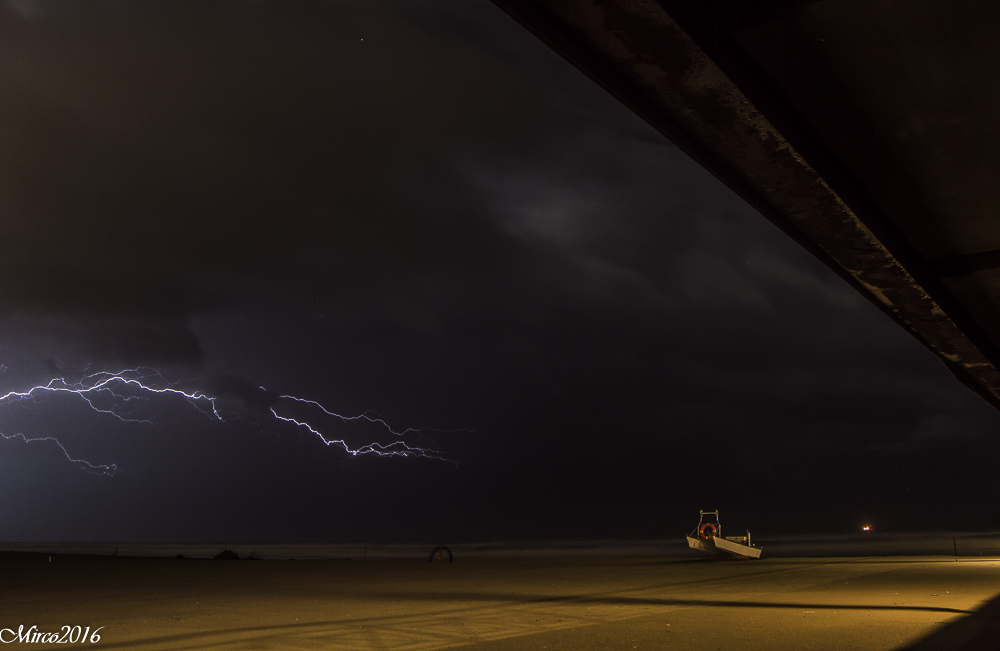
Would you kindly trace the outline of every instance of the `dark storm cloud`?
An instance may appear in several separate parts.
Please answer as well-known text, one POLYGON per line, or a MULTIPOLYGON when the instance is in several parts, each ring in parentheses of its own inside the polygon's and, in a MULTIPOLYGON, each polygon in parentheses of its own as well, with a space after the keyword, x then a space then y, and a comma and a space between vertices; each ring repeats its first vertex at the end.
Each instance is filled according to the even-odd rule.
MULTIPOLYGON (((293 449, 260 443, 249 430, 226 430, 227 443, 212 447, 208 426, 176 437, 199 447, 193 455, 173 439, 143 439, 156 458, 203 472, 173 493, 153 482, 137 492, 161 503, 155 524, 131 506, 138 528, 205 522, 186 536, 231 535, 202 504, 203 493, 222 492, 254 512, 227 525, 245 537, 274 537, 273 521, 290 537, 467 537, 671 535, 696 508, 731 508, 776 531, 793 512, 821 504, 802 527, 853 527, 852 515, 868 505, 910 527, 922 519, 901 492, 913 485, 939 523, 947 521, 947 498, 986 488, 982 473, 959 478, 934 463, 975 464, 994 455, 998 418, 915 341, 647 126, 489 4, 468 2, 31 2, 10 0, 0 21, 0 196, 7 220, 0 250, 3 355, 56 360, 73 374, 108 363, 202 362, 208 392, 264 412, 275 398, 258 384, 324 402, 339 413, 377 412, 396 425, 476 429, 475 434, 428 439, 460 458, 460 467, 337 458, 307 435, 293 449)), ((40 364, 12 378, 53 372, 40 364)))
POLYGON ((6 0, 3 7, 10 12, 18 15, 24 19, 33 19, 41 17, 43 8, 41 0, 6 0))
MULTIPOLYGON (((928 466, 944 451, 987 449, 998 428, 996 415, 950 378, 941 365, 859 296, 708 179, 688 173, 678 152, 636 135, 626 120, 607 120, 579 130, 576 147, 552 147, 528 165, 476 170, 476 180, 493 196, 499 217, 510 233, 542 248, 559 261, 544 275, 551 301, 538 325, 536 354, 559 361, 565 375, 554 383, 565 391, 535 402, 533 413, 545 417, 546 460, 571 450, 570 461, 538 470, 574 485, 601 486, 597 494, 635 495, 625 476, 660 477, 662 483, 639 482, 650 495, 667 485, 684 494, 702 466, 721 490, 697 489, 705 500, 739 504, 763 520, 771 515, 732 494, 741 485, 769 490, 779 512, 805 507, 796 495, 815 497, 818 489, 843 490, 855 500, 868 491, 887 496, 894 493, 883 481, 911 487, 914 480, 901 467, 928 466), (615 465, 629 469, 627 475, 606 470, 615 465), (778 495, 795 483, 802 491, 778 495)), ((930 509, 939 509, 942 499, 922 495, 930 509)), ((821 528, 827 524, 817 518, 802 526, 821 528)), ((927 482, 939 488, 940 474, 927 482)))
MULTIPOLYGON (((468 190, 448 184, 457 151, 484 148, 496 154, 531 142, 546 120, 536 112, 538 90, 500 58, 477 50, 462 38, 443 39, 416 29, 409 18, 379 8, 325 3, 47 3, 43 19, 3 21, 0 185, 10 219, 1 249, 5 279, 0 297, 8 313, 85 314, 126 327, 134 320, 181 320, 240 298, 264 294, 327 303, 375 299, 397 303, 392 286, 403 272, 412 276, 417 293, 422 275, 438 276, 459 265, 467 274, 476 261, 502 256, 504 244, 480 218, 484 208, 468 190)), ((7 6, 24 16, 21 4, 7 6)))

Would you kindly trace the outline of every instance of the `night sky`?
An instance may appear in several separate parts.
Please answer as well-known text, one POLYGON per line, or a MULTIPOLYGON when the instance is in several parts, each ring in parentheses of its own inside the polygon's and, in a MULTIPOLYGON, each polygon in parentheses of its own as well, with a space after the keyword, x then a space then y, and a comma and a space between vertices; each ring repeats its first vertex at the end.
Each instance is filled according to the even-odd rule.
POLYGON ((692 529, 699 509, 721 509, 724 524, 762 536, 806 532, 935 530, 1000 528, 1000 513, 986 508, 1000 455, 1000 415, 958 383, 934 355, 638 118, 485 0, 88 0, 4 0, 0 10, 0 394, 60 379, 73 386, 95 373, 136 369, 151 384, 215 396, 224 418, 175 394, 94 394, 94 406, 141 423, 92 410, 79 395, 40 392, 1 403, 0 540, 446 541, 674 537, 692 529), (356 449, 372 441, 437 451, 442 458, 354 456, 270 412, 277 409, 356 449), (434 427, 396 439, 377 422, 339 420, 284 394, 316 401, 339 415, 380 417, 394 429, 434 427), (114 475, 89 472, 44 437, 56 437, 72 458, 118 467, 114 475))

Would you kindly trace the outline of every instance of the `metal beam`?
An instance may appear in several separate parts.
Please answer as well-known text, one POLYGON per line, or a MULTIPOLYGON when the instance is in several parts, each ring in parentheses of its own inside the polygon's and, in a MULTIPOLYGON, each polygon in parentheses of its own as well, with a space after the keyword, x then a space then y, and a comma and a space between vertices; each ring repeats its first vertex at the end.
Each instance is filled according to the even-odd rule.
MULTIPOLYGON (((496 4, 629 107, 882 310, 935 353, 961 382, 1000 409, 1000 374, 993 362, 1000 361, 1000 352, 941 283, 937 265, 925 264, 840 162, 745 55, 728 30, 734 14, 719 3, 693 3, 670 0, 494 0, 496 4)), ((800 2, 772 2, 769 11, 779 13, 800 2)))

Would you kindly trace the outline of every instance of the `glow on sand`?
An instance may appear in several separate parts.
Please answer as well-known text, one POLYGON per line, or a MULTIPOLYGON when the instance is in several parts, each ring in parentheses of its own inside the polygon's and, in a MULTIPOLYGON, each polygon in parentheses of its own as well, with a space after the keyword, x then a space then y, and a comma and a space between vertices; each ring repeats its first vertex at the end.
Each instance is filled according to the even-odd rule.
POLYGON ((719 562, 654 558, 463 559, 457 548, 455 563, 427 563, 425 559, 351 561, 233 561, 55 557, 48 563, 43 554, 0 554, 2 614, 0 628, 35 625, 39 631, 56 631, 64 625, 102 626, 100 647, 160 651, 187 649, 405 649, 413 651, 444 649, 702 649, 737 648, 744 651, 867 650, 963 648, 940 643, 981 636, 989 627, 974 627, 982 613, 969 616, 1000 590, 1000 558, 905 557, 816 559, 769 559, 751 562, 719 562))

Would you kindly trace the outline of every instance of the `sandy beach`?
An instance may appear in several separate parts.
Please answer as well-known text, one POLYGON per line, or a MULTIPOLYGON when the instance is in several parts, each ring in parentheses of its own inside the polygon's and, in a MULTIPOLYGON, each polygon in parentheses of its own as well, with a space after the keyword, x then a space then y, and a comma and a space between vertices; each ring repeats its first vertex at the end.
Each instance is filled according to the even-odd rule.
POLYGON ((897 649, 917 644, 944 626, 944 631, 918 648, 955 649, 990 627, 969 616, 1000 592, 1000 559, 932 557, 765 559, 755 562, 717 562, 669 558, 468 559, 451 564, 414 560, 336 561, 229 561, 91 557, 9 553, 0 555, 0 628, 59 632, 63 626, 102 627, 99 648, 138 648, 160 651, 186 649, 694 649, 897 649))

